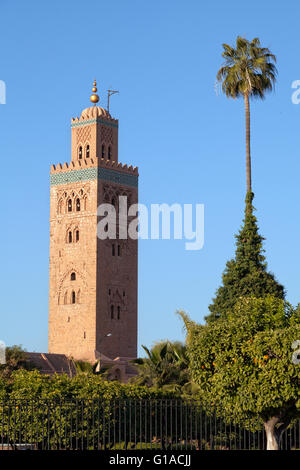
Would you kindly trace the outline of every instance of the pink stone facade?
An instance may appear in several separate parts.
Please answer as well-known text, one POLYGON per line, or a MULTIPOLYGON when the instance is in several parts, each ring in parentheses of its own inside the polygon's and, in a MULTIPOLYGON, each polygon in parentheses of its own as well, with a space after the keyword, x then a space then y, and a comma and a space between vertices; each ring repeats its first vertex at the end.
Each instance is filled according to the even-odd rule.
POLYGON ((118 121, 112 118, 104 109, 94 106, 83 111, 80 118, 71 119, 72 131, 71 162, 51 167, 50 214, 50 266, 49 289, 49 353, 64 354, 75 359, 95 361, 100 353, 113 360, 117 357, 135 358, 137 354, 137 279, 138 241, 129 239, 101 240, 97 237, 97 225, 99 221, 97 210, 99 204, 106 202, 113 203, 118 211, 118 195, 127 196, 129 204, 138 203, 138 169, 118 163, 118 121))

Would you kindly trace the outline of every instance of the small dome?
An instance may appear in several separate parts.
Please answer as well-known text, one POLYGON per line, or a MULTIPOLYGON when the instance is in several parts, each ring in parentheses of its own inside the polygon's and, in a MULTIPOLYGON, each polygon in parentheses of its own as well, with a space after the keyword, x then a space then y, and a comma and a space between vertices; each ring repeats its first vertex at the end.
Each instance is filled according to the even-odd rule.
POLYGON ((87 108, 82 111, 80 119, 88 119, 100 117, 100 116, 111 119, 111 117, 107 110, 104 109, 104 108, 97 106, 92 106, 87 108))

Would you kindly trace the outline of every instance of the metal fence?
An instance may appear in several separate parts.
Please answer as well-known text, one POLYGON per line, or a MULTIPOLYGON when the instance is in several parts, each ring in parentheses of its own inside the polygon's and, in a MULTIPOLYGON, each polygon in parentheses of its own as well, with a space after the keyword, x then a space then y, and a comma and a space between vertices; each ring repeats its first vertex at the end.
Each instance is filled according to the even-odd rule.
MULTIPOLYGON (((228 414, 226 410, 195 401, 171 400, 119 400, 105 401, 97 400, 76 400, 64 401, 42 400, 36 401, 28 400, 0 401, 0 450, 13 449, 66 450, 139 450, 143 449, 178 450, 250 450, 265 449, 266 440, 262 422, 258 417, 247 418, 228 414)), ((281 449, 300 449, 300 420, 294 422, 285 432, 281 441, 281 449)))

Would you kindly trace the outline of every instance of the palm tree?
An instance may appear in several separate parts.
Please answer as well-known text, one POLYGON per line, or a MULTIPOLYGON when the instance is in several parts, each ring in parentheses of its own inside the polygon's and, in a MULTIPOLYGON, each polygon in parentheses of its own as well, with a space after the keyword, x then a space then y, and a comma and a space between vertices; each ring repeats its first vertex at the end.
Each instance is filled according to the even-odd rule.
POLYGON ((139 358, 131 362, 138 368, 139 374, 131 379, 131 383, 150 386, 158 388, 179 388, 189 381, 188 359, 186 353, 186 346, 180 342, 176 341, 172 343, 168 341, 162 341, 157 343, 149 350, 146 346, 142 346, 147 356, 146 358, 139 358))
POLYGON ((222 89, 228 98, 233 98, 244 97, 245 107, 246 135, 246 164, 247 186, 247 193, 252 192, 251 169, 250 138, 250 109, 249 98, 252 97, 264 98, 266 92, 273 89, 276 79, 277 70, 275 65, 276 61, 276 57, 272 54, 268 48, 261 47, 259 38, 255 38, 250 42, 246 39, 238 36, 236 40, 236 49, 224 43, 222 56, 225 60, 224 64, 217 73, 217 80, 222 83, 222 89))

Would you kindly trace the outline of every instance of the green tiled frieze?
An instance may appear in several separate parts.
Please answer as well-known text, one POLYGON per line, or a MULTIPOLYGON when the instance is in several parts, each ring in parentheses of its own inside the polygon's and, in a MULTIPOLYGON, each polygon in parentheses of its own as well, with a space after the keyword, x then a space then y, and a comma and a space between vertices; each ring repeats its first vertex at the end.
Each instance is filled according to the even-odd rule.
POLYGON ((96 118, 95 119, 80 121, 75 122, 71 123, 71 127, 78 127, 87 125, 97 123, 103 124, 108 126, 118 128, 118 124, 116 123, 111 122, 102 120, 103 119, 96 118))
POLYGON ((98 167, 94 167, 92 168, 86 168, 67 172, 55 173, 50 175, 50 182, 51 186, 91 180, 98 179, 105 181, 116 183, 129 186, 136 187, 138 186, 138 175, 129 174, 110 169, 98 167))

